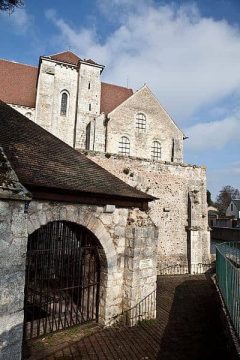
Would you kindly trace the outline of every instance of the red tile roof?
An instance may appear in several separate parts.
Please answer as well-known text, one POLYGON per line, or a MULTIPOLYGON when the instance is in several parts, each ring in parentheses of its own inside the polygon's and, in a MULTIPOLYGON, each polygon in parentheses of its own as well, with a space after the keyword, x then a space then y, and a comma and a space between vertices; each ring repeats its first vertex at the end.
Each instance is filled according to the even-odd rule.
MULTIPOLYGON (((35 107, 36 97, 36 88, 38 72, 38 68, 9 61, 0 59, 0 99, 6 103, 26 106, 31 107, 35 107)), ((101 83, 101 102, 100 111, 106 113, 106 114, 110 112, 127 99, 133 94, 132 89, 106 83, 101 83)), ((50 56, 48 57, 54 60, 61 61, 71 64, 76 65, 80 58, 71 52, 68 51, 50 56)), ((84 61, 91 63, 95 63, 89 59, 84 61)))
POLYGON ((51 59, 54 60, 70 64, 75 65, 77 65, 80 59, 77 55, 70 51, 65 51, 60 53, 51 55, 46 57, 51 59))
POLYGON ((22 64, 0 59, 0 99, 5 102, 11 104, 22 105, 30 107, 35 107, 36 95, 36 88, 37 80, 38 68, 27 65, 22 64))
POLYGON ((84 59, 84 62, 91 63, 89 64, 94 64, 98 65, 96 62, 91 59, 84 59))
POLYGON ((101 99, 100 112, 103 112, 107 114, 109 113, 126 100, 131 96, 133 95, 133 91, 134 90, 123 87, 111 84, 105 83, 102 82, 101 87, 101 99))

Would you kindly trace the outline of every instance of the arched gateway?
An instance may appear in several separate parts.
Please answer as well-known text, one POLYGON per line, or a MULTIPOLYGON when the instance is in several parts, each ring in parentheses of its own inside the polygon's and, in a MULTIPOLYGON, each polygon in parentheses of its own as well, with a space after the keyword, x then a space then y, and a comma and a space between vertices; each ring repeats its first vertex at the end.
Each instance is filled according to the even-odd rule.
POLYGON ((35 338, 40 336, 76 325, 91 321, 98 321, 99 314, 100 292, 104 293, 102 286, 104 274, 106 274, 106 259, 104 251, 99 241, 94 234, 81 225, 66 221, 53 221, 35 231, 29 236, 26 261, 26 273, 24 319, 25 339, 35 338))

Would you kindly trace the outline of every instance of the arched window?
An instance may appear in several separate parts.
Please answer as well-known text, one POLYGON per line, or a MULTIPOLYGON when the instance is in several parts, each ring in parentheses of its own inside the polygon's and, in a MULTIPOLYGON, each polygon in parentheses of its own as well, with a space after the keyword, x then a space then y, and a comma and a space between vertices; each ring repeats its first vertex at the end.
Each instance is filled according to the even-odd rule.
POLYGON ((123 136, 122 136, 119 142, 119 154, 124 155, 129 155, 130 153, 130 142, 128 138, 129 137, 123 136))
POLYGON ((145 132, 146 130, 146 116, 142 113, 138 113, 136 117, 136 128, 141 132, 145 132))
POLYGON ((160 160, 161 158, 161 143, 158 141, 153 141, 152 147, 151 150, 151 158, 154 160, 160 160))
POLYGON ((61 102, 60 115, 62 116, 66 116, 67 114, 68 100, 68 96, 67 92, 63 92, 61 96, 61 102))

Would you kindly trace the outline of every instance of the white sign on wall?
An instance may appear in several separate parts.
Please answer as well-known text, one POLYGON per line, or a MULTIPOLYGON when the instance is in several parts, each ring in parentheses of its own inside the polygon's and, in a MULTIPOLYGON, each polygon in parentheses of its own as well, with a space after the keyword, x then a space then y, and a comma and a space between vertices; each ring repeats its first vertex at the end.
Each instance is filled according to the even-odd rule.
POLYGON ((144 260, 140 260, 139 265, 139 267, 140 269, 151 268, 153 265, 152 259, 142 259, 144 260))

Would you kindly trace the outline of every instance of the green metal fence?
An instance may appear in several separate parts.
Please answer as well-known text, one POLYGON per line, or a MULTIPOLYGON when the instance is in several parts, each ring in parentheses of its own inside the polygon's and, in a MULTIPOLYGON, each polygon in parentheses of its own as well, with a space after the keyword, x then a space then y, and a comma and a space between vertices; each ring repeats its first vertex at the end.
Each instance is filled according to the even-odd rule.
POLYGON ((218 286, 220 290, 227 308, 234 327, 240 339, 240 242, 229 242, 216 245, 216 273, 218 286))

